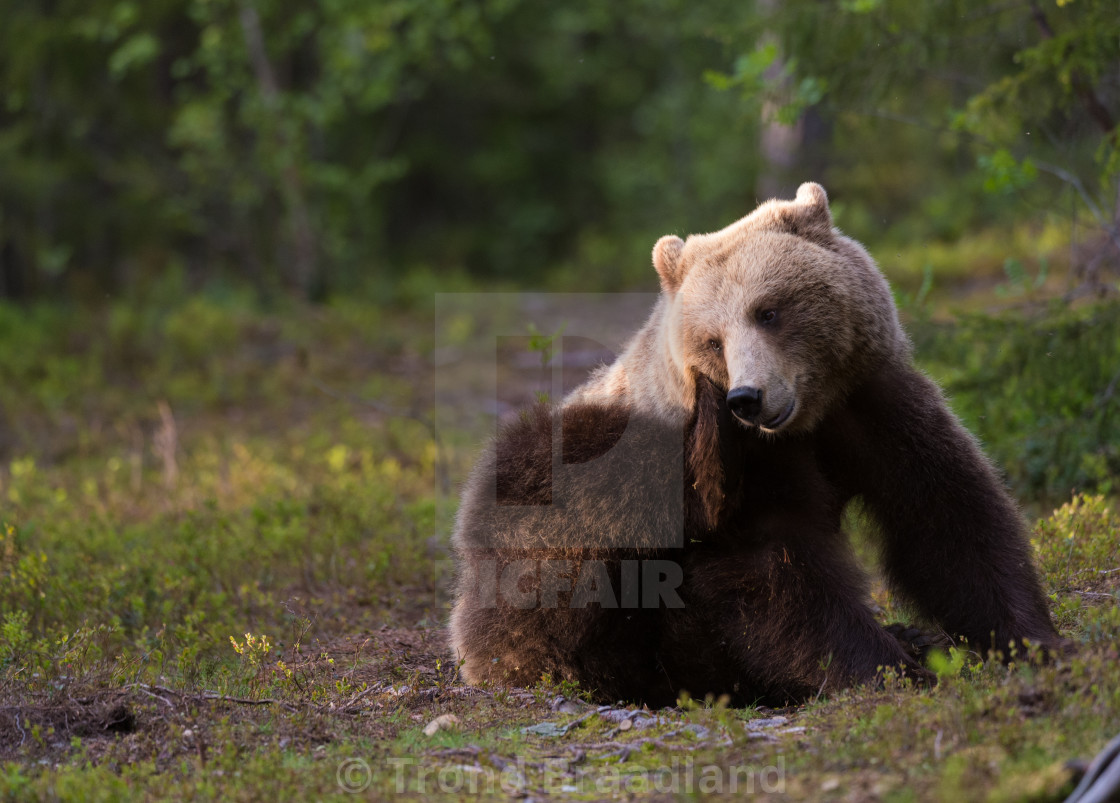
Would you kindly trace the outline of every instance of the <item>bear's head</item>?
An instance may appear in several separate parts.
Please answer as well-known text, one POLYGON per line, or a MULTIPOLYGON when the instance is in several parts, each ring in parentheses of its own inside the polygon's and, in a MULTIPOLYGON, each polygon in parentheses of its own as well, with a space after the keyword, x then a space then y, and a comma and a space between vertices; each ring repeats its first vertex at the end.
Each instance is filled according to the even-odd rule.
POLYGON ((660 238, 652 254, 664 295, 668 341, 674 366, 688 382, 702 375, 727 393, 728 405, 742 423, 769 433, 803 432, 816 426, 832 404, 889 357, 909 350, 886 281, 864 248, 834 228, 825 190, 815 182, 801 185, 794 201, 769 201, 744 218, 717 232, 680 238, 672 235, 660 238))

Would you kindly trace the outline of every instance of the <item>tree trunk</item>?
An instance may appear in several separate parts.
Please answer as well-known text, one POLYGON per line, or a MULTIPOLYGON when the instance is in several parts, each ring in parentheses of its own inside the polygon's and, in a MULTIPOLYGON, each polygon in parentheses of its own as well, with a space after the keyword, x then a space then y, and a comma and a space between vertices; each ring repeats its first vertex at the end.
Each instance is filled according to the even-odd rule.
MULTIPOLYGON (((291 259, 286 271, 288 281, 304 298, 308 298, 320 283, 317 268, 315 240, 302 179, 294 161, 289 161, 282 169, 279 177, 288 219, 288 226, 292 244, 291 259)), ((239 16, 248 52, 261 95, 274 117, 274 132, 277 147, 284 153, 293 147, 283 127, 279 105, 279 92, 273 69, 268 57, 259 16, 251 0, 241 0, 239 16)))

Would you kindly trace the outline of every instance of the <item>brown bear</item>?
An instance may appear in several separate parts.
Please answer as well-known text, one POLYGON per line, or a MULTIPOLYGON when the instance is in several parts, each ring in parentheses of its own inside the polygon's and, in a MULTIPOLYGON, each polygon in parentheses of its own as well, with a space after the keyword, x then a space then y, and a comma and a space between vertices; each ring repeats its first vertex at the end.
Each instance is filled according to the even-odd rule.
POLYGON ((975 441, 951 413, 936 385, 916 370, 886 281, 864 248, 834 229, 824 189, 807 182, 792 202, 771 201, 719 232, 658 240, 652 256, 663 290, 651 316, 613 363, 598 370, 555 409, 539 406, 503 428, 466 485, 452 541, 459 568, 450 644, 467 682, 530 686, 544 675, 575 682, 601 699, 670 704, 682 693, 729 695, 735 703, 784 702, 875 679, 888 666, 926 681, 933 678, 872 614, 866 584, 841 527, 844 508, 856 497, 876 524, 884 569, 894 591, 947 632, 967 639, 972 649, 1011 652, 1030 642, 1048 651, 1062 648, 1037 579, 1018 510, 975 441))

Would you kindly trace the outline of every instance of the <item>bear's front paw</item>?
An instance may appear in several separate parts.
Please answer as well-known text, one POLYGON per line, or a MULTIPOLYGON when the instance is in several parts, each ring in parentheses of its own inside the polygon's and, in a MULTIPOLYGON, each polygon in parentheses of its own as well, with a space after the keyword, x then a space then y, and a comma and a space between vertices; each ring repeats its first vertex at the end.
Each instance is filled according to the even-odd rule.
POLYGON ((923 662, 931 650, 936 648, 946 651, 955 644, 953 640, 943 632, 937 631, 928 631, 902 623, 894 623, 884 627, 884 630, 898 641, 908 655, 916 661, 923 662))

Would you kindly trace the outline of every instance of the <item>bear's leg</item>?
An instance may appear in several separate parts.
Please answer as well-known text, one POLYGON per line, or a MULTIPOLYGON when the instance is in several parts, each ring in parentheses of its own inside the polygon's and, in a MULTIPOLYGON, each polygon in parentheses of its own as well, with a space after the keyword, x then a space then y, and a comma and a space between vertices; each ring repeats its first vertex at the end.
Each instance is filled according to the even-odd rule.
POLYGON ((894 589, 951 633, 967 638, 974 649, 1005 651, 1026 639, 1051 651, 1065 648, 1053 626, 1031 556, 1019 511, 980 448, 947 407, 936 384, 909 367, 888 365, 857 391, 818 431, 823 461, 830 478, 848 493, 860 495, 881 530, 883 565, 894 589))
POLYGON ((507 608, 472 607, 474 600, 464 599, 458 602, 452 614, 452 648, 455 659, 462 662, 461 673, 463 679, 472 684, 488 683, 500 686, 528 687, 540 682, 543 674, 547 673, 557 680, 574 680, 575 668, 567 656, 553 644, 546 634, 556 624, 548 612, 511 610, 507 608))
POLYGON ((461 675, 468 683, 530 688, 549 675, 554 682, 575 682, 595 699, 610 703, 623 699, 651 703, 665 699, 664 680, 655 659, 661 613, 657 608, 627 607, 627 600, 617 596, 621 587, 619 559, 607 556, 582 564, 601 563, 606 570, 602 587, 580 600, 572 589, 575 560, 563 560, 551 579, 546 566, 551 558, 543 553, 507 553, 461 550, 462 567, 457 600, 450 619, 451 650, 461 665, 461 675), (504 579, 488 585, 485 581, 496 573, 504 579))
POLYGON ((666 612, 665 639, 659 654, 671 684, 696 696, 727 693, 743 704, 763 700, 777 704, 803 700, 816 694, 876 680, 884 667, 901 667, 908 676, 930 683, 934 678, 907 655, 897 640, 879 625, 865 602, 865 581, 838 533, 833 532, 816 539, 785 539, 771 545, 690 558, 682 591, 685 608, 666 612))

